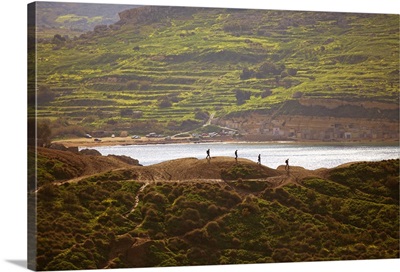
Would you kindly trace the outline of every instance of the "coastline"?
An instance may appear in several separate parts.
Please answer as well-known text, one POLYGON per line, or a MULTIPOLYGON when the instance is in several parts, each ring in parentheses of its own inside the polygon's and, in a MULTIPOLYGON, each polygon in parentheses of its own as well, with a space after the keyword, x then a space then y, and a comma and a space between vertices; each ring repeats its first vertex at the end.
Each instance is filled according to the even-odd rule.
POLYGON ((102 141, 95 141, 94 139, 86 138, 78 138, 64 139, 52 141, 52 143, 65 145, 65 147, 82 147, 93 148, 101 146, 118 146, 141 145, 151 145, 158 144, 162 145, 169 144, 188 144, 211 143, 236 143, 259 144, 286 144, 309 145, 388 145, 390 146, 399 145, 399 140, 389 139, 379 139, 357 140, 359 139, 343 140, 329 141, 301 140, 285 139, 265 141, 254 141, 235 139, 228 137, 220 137, 198 140, 193 140, 189 138, 173 138, 169 139, 161 138, 148 138, 144 137, 140 139, 132 139, 128 137, 105 137, 99 139, 102 141))

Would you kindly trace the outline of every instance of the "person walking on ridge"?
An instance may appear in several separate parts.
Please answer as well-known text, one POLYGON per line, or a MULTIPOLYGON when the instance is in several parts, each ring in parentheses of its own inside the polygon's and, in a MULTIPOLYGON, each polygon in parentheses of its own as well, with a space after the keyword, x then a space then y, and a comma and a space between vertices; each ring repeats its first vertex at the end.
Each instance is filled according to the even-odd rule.
POLYGON ((207 156, 206 155, 206 159, 211 159, 210 154, 210 150, 209 148, 206 152, 207 156))
POLYGON ((286 160, 285 161, 286 165, 285 166, 285 170, 289 171, 289 158, 286 160))
POLYGON ((237 151, 239 150, 235 150, 235 158, 236 162, 238 158, 237 151))
POLYGON ((260 155, 259 153, 258 158, 257 164, 261 165, 261 153, 260 155))

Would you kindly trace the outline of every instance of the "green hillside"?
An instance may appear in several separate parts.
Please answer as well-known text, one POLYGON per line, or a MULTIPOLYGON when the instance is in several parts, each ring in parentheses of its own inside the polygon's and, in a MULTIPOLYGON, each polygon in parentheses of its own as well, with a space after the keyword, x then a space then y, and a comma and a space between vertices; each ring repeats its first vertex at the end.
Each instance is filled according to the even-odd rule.
POLYGON ((60 136, 68 134, 82 134, 82 131, 101 130, 172 133, 199 127, 208 119, 209 114, 215 113, 215 117, 222 117, 232 113, 276 109, 289 101, 304 98, 338 99, 349 101, 372 101, 398 104, 399 78, 399 16, 379 14, 325 13, 304 12, 167 7, 140 7, 120 13, 120 21, 116 24, 99 26, 77 38, 67 38, 57 35, 41 40, 37 48, 38 116, 52 121, 60 136))
MULTIPOLYGON (((157 167, 139 167, 105 172, 59 185, 48 183, 40 188, 37 194, 38 233, 37 270, 58 270, 203 265, 286 262, 349 260, 399 258, 399 186, 398 178, 399 160, 354 164, 321 172, 311 172, 301 168, 292 167, 290 174, 281 169, 275 170, 242 160, 236 163, 232 160, 224 162, 214 157, 211 164, 204 160, 182 159, 178 162, 168 162, 157 167), (226 170, 237 175, 231 180, 165 180, 160 178, 155 181, 144 180, 140 173, 147 176, 159 167, 180 167, 180 163, 195 164, 208 169, 221 162, 226 164, 226 170), (268 175, 255 179, 245 178, 261 172, 260 168, 268 171, 268 175)), ((51 170, 51 165, 43 164, 41 171, 51 170)), ((186 174, 199 175, 194 167, 186 174)))

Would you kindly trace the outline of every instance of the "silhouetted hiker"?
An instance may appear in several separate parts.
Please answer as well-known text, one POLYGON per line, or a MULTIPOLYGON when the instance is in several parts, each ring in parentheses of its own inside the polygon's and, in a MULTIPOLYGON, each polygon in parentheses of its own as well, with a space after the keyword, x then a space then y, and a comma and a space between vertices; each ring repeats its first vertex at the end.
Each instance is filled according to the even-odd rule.
POLYGON ((235 152, 235 159, 237 162, 238 157, 237 153, 237 149, 235 152))
POLYGON ((211 159, 210 154, 210 150, 209 148, 206 152, 207 156, 206 155, 206 159, 211 159))
POLYGON ((287 170, 288 172, 289 168, 289 159, 288 159, 286 160, 285 161, 286 165, 285 166, 285 170, 287 170))
POLYGON ((258 155, 258 160, 257 164, 261 165, 261 154, 258 155))

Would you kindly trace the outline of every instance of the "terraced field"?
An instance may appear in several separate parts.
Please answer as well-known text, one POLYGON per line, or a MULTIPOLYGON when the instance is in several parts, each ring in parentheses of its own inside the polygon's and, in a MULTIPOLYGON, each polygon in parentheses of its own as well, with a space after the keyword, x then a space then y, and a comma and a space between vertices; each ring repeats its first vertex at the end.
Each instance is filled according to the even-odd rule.
POLYGON ((399 15, 324 13, 278 11, 156 7, 142 7, 120 13, 121 21, 114 25, 98 27, 93 31, 74 38, 41 40, 37 49, 37 67, 38 95, 51 93, 51 98, 38 105, 38 115, 54 121, 62 117, 68 119, 68 124, 81 126, 87 130, 105 129, 133 131, 143 133, 154 131, 166 133, 202 125, 212 111, 220 118, 232 113, 274 108, 300 97, 398 103, 399 77, 399 15))

